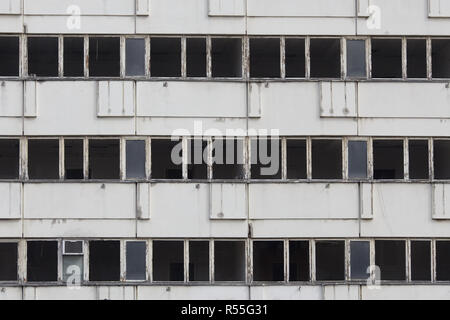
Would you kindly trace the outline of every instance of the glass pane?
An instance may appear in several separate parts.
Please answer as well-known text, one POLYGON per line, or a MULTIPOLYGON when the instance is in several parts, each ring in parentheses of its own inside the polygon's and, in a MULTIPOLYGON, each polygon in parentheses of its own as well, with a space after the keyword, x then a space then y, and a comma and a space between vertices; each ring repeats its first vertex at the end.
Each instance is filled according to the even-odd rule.
POLYGON ((349 178, 367 178, 367 145, 366 141, 348 141, 348 172, 349 178))
POLYGON ((146 179, 145 165, 146 159, 145 140, 128 140, 126 144, 126 166, 127 178, 139 178, 146 179))
POLYGON ((145 76, 145 39, 126 39, 126 76, 145 76))
POLYGON ((354 78, 366 78, 366 55, 365 40, 347 40, 347 76, 354 78))
POLYGON ((77 256, 64 256, 63 259, 63 279, 64 281, 68 281, 71 283, 80 283, 83 279, 83 274, 84 270, 83 261, 84 257, 81 255, 77 256))
POLYGON ((138 242, 131 241, 126 243, 126 276, 127 280, 146 280, 146 242, 142 241, 138 242))
POLYGON ((367 241, 351 241, 350 246, 351 253, 350 257, 351 265, 351 279, 356 280, 366 280, 369 276, 367 270, 370 264, 370 243, 367 241))

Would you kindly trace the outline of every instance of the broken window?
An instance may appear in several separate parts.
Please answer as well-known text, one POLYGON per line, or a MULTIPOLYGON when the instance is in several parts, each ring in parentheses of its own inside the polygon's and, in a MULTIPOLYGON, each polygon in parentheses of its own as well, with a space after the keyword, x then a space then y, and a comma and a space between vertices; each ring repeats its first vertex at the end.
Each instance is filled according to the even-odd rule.
POLYGON ((84 143, 82 139, 68 139, 64 141, 65 155, 64 159, 65 163, 65 179, 84 179, 84 143))
POLYGON ((30 179, 59 179, 59 140, 55 139, 36 140, 32 139, 28 141, 28 174, 30 179))
POLYGON ((0 37, 0 76, 19 76, 19 37, 0 37))
POLYGON ((214 261, 215 281, 245 281, 246 277, 246 264, 245 241, 214 241, 214 261))
POLYGON ((27 241, 27 280, 31 282, 58 281, 58 245, 57 241, 27 241))
POLYGON ((251 140, 251 179, 281 179, 281 141, 278 139, 259 139, 257 140, 251 140))
POLYGON ((409 140, 409 175, 409 179, 429 179, 429 159, 428 140, 409 140))
POLYGON ((242 40, 239 38, 212 38, 211 41, 212 73, 212 77, 231 78, 242 78, 242 40))
POLYGON ((19 157, 20 149, 20 145, 19 140, 15 139, 0 139, 0 179, 19 179, 19 164, 20 160, 19 157))
POLYGON ((302 39, 296 38, 286 38, 285 41, 285 68, 286 78, 305 78, 305 39, 301 38, 302 39))
POLYGON ((145 62, 145 58, 146 54, 145 49, 145 38, 127 38, 126 41, 126 76, 145 76, 146 67, 145 62))
POLYGON ((203 141, 202 139, 189 139, 188 142, 188 179, 207 179, 208 175, 207 154, 207 148, 208 144, 207 141, 203 141))
POLYGON ((345 280, 345 241, 316 241, 316 281, 334 281, 345 280))
POLYGON ((287 179, 307 179, 306 157, 307 159, 306 150, 306 140, 302 140, 286 139, 287 157, 287 179))
POLYGON ((53 77, 57 77, 59 72, 58 71, 58 63, 59 59, 58 46, 58 37, 28 37, 28 75, 32 76, 53 77))
POLYGON ((369 275, 367 271, 370 265, 370 241, 351 241, 350 246, 351 280, 364 280, 368 279, 369 275))
POLYGON ((309 241, 289 241, 289 281, 310 281, 310 269, 309 260, 310 256, 309 251, 309 241))
POLYGON ((181 77, 181 38, 156 38, 151 38, 151 54, 150 61, 151 67, 151 77, 181 77))
POLYGON ((209 281, 209 241, 189 241, 189 281, 209 281))
POLYGON ((146 144, 145 140, 126 140, 126 175, 128 179, 146 179, 146 144))
POLYGON ((373 143, 374 179, 404 179, 404 161, 403 140, 374 140, 373 143))
POLYGON ((146 271, 147 267, 146 260, 147 245, 145 241, 127 241, 126 244, 126 280, 146 280, 146 271))
POLYGON ((381 280, 406 280, 406 264, 405 241, 399 240, 375 240, 375 257, 376 265, 380 268, 380 272, 381 280))
POLYGON ((311 77, 316 78, 341 78, 341 52, 340 39, 326 39, 322 38, 320 39, 310 39, 310 69, 311 77))
POLYGON ((432 39, 432 78, 450 78, 450 39, 432 39))
POLYGON ((186 73, 187 77, 206 77, 207 67, 206 44, 206 38, 186 38, 186 73))
POLYGON ((153 179, 182 179, 182 144, 181 140, 176 141, 172 141, 167 139, 153 139, 151 143, 151 174, 153 179))
POLYGON ((98 241, 89 241, 89 281, 120 281, 120 241, 104 241, 98 240, 98 241))
POLYGON ((80 37, 64 37, 64 76, 69 77, 84 77, 84 38, 80 37))
POLYGON ((84 278, 84 264, 83 245, 83 241, 71 241, 65 240, 63 243, 64 247, 63 250, 63 280, 71 284, 79 284, 84 278))
POLYGON ((89 140, 89 179, 120 179, 120 141, 117 139, 97 140, 91 139, 93 140, 89 140))
POLYGON ((427 62, 426 43, 426 39, 407 39, 407 78, 427 78, 427 62))
POLYGON ((312 179, 342 179, 342 140, 312 140, 312 179))
POLYGON ((411 281, 431 281, 431 241, 411 241, 411 281))
POLYGON ((253 241, 253 281, 284 281, 284 246, 282 241, 253 241))
POLYGON ((153 281, 184 281, 184 241, 153 241, 153 281))
POLYGON ((244 141, 241 139, 216 139, 213 140, 212 147, 212 161, 213 179, 243 179, 245 175, 244 168, 244 141))
POLYGON ((0 281, 18 281, 18 247, 17 243, 0 243, 0 281))
POLYGON ((372 78, 402 78, 402 39, 372 39, 371 45, 372 47, 372 78))
POLYGON ((280 38, 255 38, 249 40, 250 48, 250 78, 279 78, 281 73, 280 72, 280 38))
POLYGON ((434 178, 440 180, 445 180, 450 179, 450 140, 434 140, 434 145, 433 149, 434 155, 433 162, 434 160, 434 178))
POLYGON ((367 178, 367 141, 357 141, 349 140, 348 143, 348 175, 350 179, 363 179, 367 178))
POLYGON ((450 241, 436 241, 436 281, 450 281, 450 241))
POLYGON ((93 77, 120 77, 120 37, 91 37, 89 40, 89 75, 93 77))
POLYGON ((346 44, 347 46, 347 78, 366 78, 367 74, 366 59, 366 40, 347 40, 346 44))

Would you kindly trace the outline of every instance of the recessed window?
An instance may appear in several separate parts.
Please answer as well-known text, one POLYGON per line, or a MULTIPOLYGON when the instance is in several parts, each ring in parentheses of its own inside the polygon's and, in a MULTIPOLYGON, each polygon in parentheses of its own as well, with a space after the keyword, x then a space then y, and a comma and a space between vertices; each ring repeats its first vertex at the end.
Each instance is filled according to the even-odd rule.
POLYGON ((434 155, 434 178, 438 180, 445 180, 450 179, 450 140, 435 140, 433 149, 434 155))
POLYGON ((152 77, 181 77, 181 38, 151 38, 151 47, 150 68, 152 77))
POLYGON ((207 179, 208 175, 207 154, 208 150, 207 149, 207 145, 208 145, 207 141, 203 141, 202 139, 189 139, 188 142, 188 179, 207 179))
POLYGON ((212 72, 212 77, 231 78, 242 78, 242 40, 239 38, 212 38, 211 40, 212 72))
POLYGON ((145 140, 126 140, 126 175, 128 179, 146 179, 146 144, 145 140))
POLYGON ((350 179, 363 179, 367 178, 367 141, 357 141, 349 140, 348 143, 348 175, 350 179))
POLYGON ((84 77, 84 38, 80 37, 64 37, 64 77, 84 77))
POLYGON ((403 140, 374 140, 373 143, 374 175, 374 179, 404 179, 404 161, 403 140))
POLYGON ((18 247, 17 243, 0 243, 0 281, 18 281, 18 247))
POLYGON ((409 175, 410 179, 429 179, 429 157, 428 140, 409 140, 408 145, 409 143, 409 175))
POLYGON ((19 48, 19 37, 0 37, 0 76, 19 76, 19 55, 20 57, 19 48))
POLYGON ((28 141, 28 174, 30 179, 59 179, 59 140, 54 139, 42 140, 36 140, 32 139, 28 141))
POLYGON ((173 141, 166 139, 152 139, 151 144, 151 175, 153 179, 182 179, 182 141, 173 141))
POLYGON ((19 140, 15 139, 0 139, 0 179, 19 179, 19 153, 20 147, 19 140))
POLYGON ((209 281, 209 241, 189 241, 189 281, 209 281))
POLYGON ((285 66, 286 78, 305 78, 305 39, 301 38, 287 38, 285 41, 285 66))
POLYGON ((93 77, 120 77, 120 37, 91 37, 89 40, 89 75, 93 77))
POLYGON ((280 38, 258 38, 256 39, 250 39, 250 77, 255 78, 280 78, 280 38))
POLYGON ((32 76, 53 77, 57 77, 58 75, 58 37, 28 37, 28 75, 32 76))
POLYGON ((342 140, 312 140, 312 179, 342 179, 342 140))
POLYGON ((450 39, 432 39, 432 78, 450 78, 450 58, 449 60, 450 52, 450 39))
POLYGON ((153 241, 153 281, 184 281, 184 241, 153 241))
POLYGON ((89 281, 120 281, 120 241, 89 241, 89 281))
POLYGON ((334 281, 345 280, 345 241, 316 241, 316 279, 319 281, 334 281))
POLYGON ((402 78, 402 39, 372 39, 372 78, 402 78))
POLYGON ((146 69, 145 60, 145 39, 141 38, 127 38, 126 41, 126 76, 145 76, 145 67, 146 69))
POLYGON ((120 141, 117 139, 104 139, 97 140, 91 139, 93 140, 89 140, 89 179, 120 179, 120 141))
POLYGON ((186 71, 187 77, 206 77, 207 67, 206 44, 206 38, 186 38, 186 71))
POLYGON ((259 139, 257 140, 251 140, 251 179, 281 179, 281 141, 278 139, 259 139))
POLYGON ((406 264, 405 241, 399 240, 375 240, 375 257, 376 265, 380 268, 380 272, 381 280, 406 280, 406 264))
POLYGON ((310 53, 311 77, 316 78, 341 78, 341 52, 340 39, 310 39, 310 53))
POLYGON ((450 241, 436 241, 436 281, 450 281, 450 241))
POLYGON ((307 159, 306 152, 306 140, 302 140, 286 139, 287 155, 287 179, 307 179, 306 157, 307 159))
POLYGON ((126 244, 126 280, 146 280, 146 259, 147 245, 145 241, 127 241, 126 244))
POLYGON ((370 241, 350 241, 350 246, 351 280, 365 280, 369 278, 369 274, 367 272, 370 265, 370 241))
POLYGON ((431 281, 431 241, 411 241, 411 281, 431 281))
POLYGON ((242 139, 214 139, 212 145, 212 158, 213 179, 228 179, 232 180, 243 179, 245 175, 244 168, 244 156, 243 152, 244 142, 242 139))
POLYGON ((282 241, 253 241, 253 281, 284 281, 284 246, 282 241))
POLYGON ((367 74, 366 59, 366 40, 347 40, 347 78, 366 78, 367 74))
POLYGON ((309 241, 289 241, 289 281, 310 281, 310 266, 309 261, 310 257, 309 250, 309 241))
POLYGON ((27 241, 27 281, 32 282, 57 281, 58 277, 58 243, 55 241, 27 241))
POLYGON ((426 39, 407 39, 407 78, 427 78, 427 68, 426 45, 426 39))
POLYGON ((65 163, 65 179, 84 179, 84 143, 82 139, 68 139, 64 141, 65 155, 64 159, 65 163))
POLYGON ((214 261, 215 281, 245 281, 246 267, 245 258, 246 260, 245 245, 245 241, 214 241, 214 261))

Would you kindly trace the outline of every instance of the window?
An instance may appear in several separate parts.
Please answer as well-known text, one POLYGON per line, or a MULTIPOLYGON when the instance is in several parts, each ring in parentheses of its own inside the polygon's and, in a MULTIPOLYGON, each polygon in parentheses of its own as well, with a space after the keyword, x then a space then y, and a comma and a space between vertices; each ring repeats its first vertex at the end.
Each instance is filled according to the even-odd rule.
POLYGON ((120 37, 91 37, 89 40, 89 75, 93 77, 120 77, 120 37))
POLYGON ((112 139, 108 140, 89 140, 89 179, 120 179, 120 141, 117 139, 112 139))
POLYGON ((57 256, 58 249, 58 245, 57 241, 27 241, 27 280, 31 282, 58 281, 58 254, 57 256))
POLYGON ((188 179, 208 179, 208 168, 207 161, 208 152, 207 148, 208 142, 200 139, 189 139, 188 142, 188 179))
POLYGON ((446 39, 432 39, 432 78, 450 78, 450 58, 449 60, 450 52, 450 40, 446 39))
POLYGON ((128 179, 146 179, 146 144, 145 140, 126 140, 126 175, 128 179))
POLYGON ((312 179, 342 179, 342 140, 312 140, 312 179))
POLYGON ((147 245, 145 241, 127 241, 126 244, 126 280, 146 280, 146 271, 147 267, 146 260, 147 245))
POLYGON ((258 38, 256 39, 250 39, 250 77, 255 78, 280 78, 280 38, 258 38))
POLYGON ((215 281, 245 281, 246 267, 245 241, 214 241, 214 261, 215 281))
POLYGON ((145 76, 146 67, 145 62, 145 56, 146 52, 145 45, 145 39, 141 38, 127 38, 126 41, 126 76, 145 76))
POLYGON ((189 281, 209 281, 209 241, 189 241, 189 281))
POLYGON ((14 139, 0 139, 0 179, 19 179, 19 153, 20 147, 19 140, 14 139))
POLYGON ((28 141, 28 174, 30 179, 59 179, 59 140, 54 139, 46 140, 32 140, 34 139, 28 141))
POLYGON ((345 241, 316 241, 316 279, 319 281, 334 281, 345 280, 345 241))
POLYGON ((32 76, 53 77, 58 77, 58 37, 28 37, 28 75, 32 76))
POLYGON ((402 39, 372 39, 372 78, 402 78, 402 39))
POLYGON ((404 179, 404 167, 403 140, 373 140, 374 175, 374 179, 404 179))
POLYGON ((64 141, 65 153, 64 162, 65 160, 65 179, 83 179, 84 177, 84 143, 82 139, 68 139, 64 141))
POLYGON ((380 268, 380 272, 381 280, 406 280, 406 264, 405 241, 399 240, 375 240, 375 257, 376 265, 380 268))
POLYGON ((310 256, 309 251, 309 241, 289 241, 289 281, 310 281, 310 269, 309 260, 310 256))
POLYGON ((260 139, 256 140, 251 140, 251 179, 281 179, 281 144, 279 139, 260 139))
POLYGON ((19 76, 19 55, 20 57, 19 48, 19 37, 0 37, 0 76, 19 76))
POLYGON ((284 246, 282 241, 253 241, 253 281, 284 281, 284 246))
POLYGON ((120 241, 89 241, 89 281, 120 281, 120 241))
POLYGON ((84 77, 84 38, 80 37, 64 37, 64 76, 69 77, 84 77))
POLYGON ((348 143, 348 175, 350 179, 367 179, 367 141, 357 141, 349 140, 348 143))
POLYGON ((153 281, 184 281, 184 241, 153 241, 153 281))
POLYGON ((151 38, 151 55, 150 59, 151 69, 151 77, 181 77, 181 38, 151 38))
POLYGON ((206 38, 186 38, 186 69, 187 77, 206 77, 207 67, 206 44, 206 38))
POLYGON ((286 38, 285 41, 285 66, 286 78, 305 78, 305 39, 301 38, 302 39, 294 38, 286 38))
POLYGON ((427 78, 427 64, 426 43, 426 39, 407 39, 407 78, 427 78))
POLYGON ((450 241, 436 241, 436 281, 450 281, 450 241))
POLYGON ((181 141, 173 141, 166 139, 152 139, 151 144, 151 161, 152 171, 151 169, 153 179, 182 179, 182 145, 181 141))
POLYGON ((411 281, 431 281, 431 241, 411 241, 411 281))
POLYGON ((17 243, 0 243, 0 281, 18 281, 18 248, 17 243))
POLYGON ((63 280, 71 284, 79 284, 83 280, 84 276, 84 264, 83 245, 83 241, 72 241, 65 240, 63 243, 63 280))
POLYGON ((434 178, 439 180, 443 180, 450 179, 450 140, 434 140, 434 178))
POLYGON ((245 175, 244 168, 244 156, 243 152, 244 142, 242 139, 217 139, 213 139, 212 150, 213 163, 212 167, 214 179, 243 179, 245 175))
POLYGON ((347 78, 367 78, 366 55, 366 40, 347 40, 346 45, 347 43, 347 78))
POLYGON ((428 153, 429 155, 428 144, 428 140, 409 140, 409 179, 429 179, 429 160, 428 153))
POLYGON ((212 72, 212 77, 231 78, 242 78, 242 40, 239 38, 214 38, 211 40, 212 72))
POLYGON ((369 275, 367 271, 370 265, 370 241, 351 241, 350 246, 351 280, 364 280, 368 279, 370 275, 369 275))
POLYGON ((310 39, 310 59, 311 77, 316 78, 341 78, 341 54, 340 39, 324 39, 310 39))
POLYGON ((307 179, 306 157, 307 159, 306 152, 306 140, 300 140, 286 139, 287 157, 287 179, 307 179))

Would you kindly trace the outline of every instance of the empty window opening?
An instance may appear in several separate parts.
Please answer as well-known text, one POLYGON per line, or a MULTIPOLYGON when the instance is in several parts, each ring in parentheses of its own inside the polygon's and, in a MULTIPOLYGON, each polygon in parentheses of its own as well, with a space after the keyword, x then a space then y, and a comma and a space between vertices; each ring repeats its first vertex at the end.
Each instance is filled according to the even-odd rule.
POLYGON ((380 269, 380 274, 381 280, 406 280, 406 264, 405 241, 399 240, 375 240, 375 258, 376 264, 380 269))
POLYGON ((370 241, 351 241, 350 246, 351 280, 365 280, 369 278, 369 273, 367 272, 370 265, 370 241))
POLYGON ((284 246, 282 241, 253 241, 253 281, 284 281, 284 246))
POLYGON ((366 40, 347 40, 346 44, 347 46, 347 78, 366 78, 367 74, 366 59, 366 40))
POLYGON ((0 37, 0 76, 19 76, 19 37, 0 37))
POLYGON ((89 179, 120 179, 120 141, 117 139, 110 139, 106 140, 89 140, 89 179))
POLYGON ((80 283, 84 278, 84 264, 83 245, 83 241, 67 241, 67 240, 63 242, 64 247, 63 250, 63 279, 65 282, 69 282, 73 284, 80 283))
POLYGON ((189 241, 189 281, 209 281, 209 241, 189 241))
POLYGON ((59 140, 53 139, 47 140, 28 140, 28 174, 30 179, 59 179, 59 140))
POLYGON ((71 254, 69 255, 76 254, 83 254, 83 241, 73 241, 65 240, 64 243, 64 254, 71 254))
POLYGON ((151 67, 151 77, 181 77, 181 38, 151 38, 151 55, 150 59, 151 67))
POLYGON ((58 77, 58 63, 59 59, 58 48, 58 37, 28 37, 28 75, 32 76, 53 77, 58 77))
POLYGON ((436 241, 436 281, 450 281, 450 241, 436 241))
POLYGON ((363 179, 367 178, 367 167, 368 169, 367 160, 367 141, 348 141, 348 175, 350 179, 363 179))
POLYGON ((151 170, 151 174, 153 179, 182 179, 182 141, 173 141, 166 139, 153 139, 151 143, 151 170))
POLYGON ((403 140, 374 140, 373 143, 374 179, 404 179, 404 161, 403 140))
POLYGON ((287 38, 285 41, 285 66, 286 78, 305 78, 305 39, 287 38))
POLYGON ((411 281, 431 281, 431 241, 411 241, 411 281))
POLYGON ((184 281, 184 241, 153 241, 153 281, 184 281))
POLYGON ((120 37, 91 37, 89 40, 89 75, 93 77, 120 77, 120 37))
POLYGON ((426 44, 426 39, 407 39, 407 78, 427 78, 427 67, 426 44))
POLYGON ((316 241, 316 279, 319 281, 334 281, 345 280, 345 241, 316 241))
POLYGON ((207 141, 204 141, 200 139, 189 139, 188 142, 188 179, 207 179, 208 175, 208 167, 207 163, 208 149, 207 147, 208 145, 207 141))
POLYGON ((434 160, 434 178, 440 180, 445 180, 450 179, 450 140, 434 140, 434 145, 433 149, 434 155, 433 162, 434 160))
POLYGON ((64 37, 64 76, 69 77, 84 77, 84 38, 80 37, 64 37))
POLYGON ((64 159, 65 163, 65 179, 84 179, 84 143, 82 139, 69 139, 64 141, 65 155, 64 159))
POLYGON ((214 241, 214 261, 215 281, 245 281, 246 267, 245 241, 214 241))
POLYGON ((126 174, 127 178, 132 179, 146 179, 146 144, 145 140, 126 140, 126 174))
POLYGON ((241 139, 214 139, 212 146, 212 162, 213 178, 226 180, 227 179, 234 180, 239 179, 243 179, 245 175, 244 166, 244 141, 241 139))
POLYGON ((145 76, 146 67, 145 62, 146 53, 145 44, 145 39, 141 38, 127 38, 126 41, 126 48, 125 52, 126 56, 126 76, 145 76))
POLYGON ((18 281, 18 247, 17 243, 0 243, 0 281, 18 281))
POLYGON ((279 78, 281 73, 280 70, 280 38, 258 38, 256 39, 250 39, 249 43, 250 45, 250 77, 255 78, 279 78))
POLYGON ((371 45, 372 47, 372 78, 402 78, 402 39, 372 39, 371 45))
POLYGON ((0 179, 15 179, 19 178, 19 153, 20 147, 19 140, 15 139, 0 139, 0 179))
POLYGON ((146 280, 146 270, 147 268, 146 263, 146 259, 147 245, 145 241, 130 241, 126 243, 126 280, 146 280))
POLYGON ((312 179, 342 179, 342 140, 312 140, 312 179))
POLYGON ((89 281, 120 281, 120 241, 89 241, 89 281))
POLYGON ((446 39, 432 39, 432 78, 450 78, 450 40, 446 39))
POLYGON ((32 282, 57 281, 58 277, 58 245, 57 241, 27 241, 27 281, 32 282))
POLYGON ((251 179, 281 179, 281 141, 278 139, 259 139, 257 140, 251 140, 251 179))
POLYGON ((429 157, 428 140, 409 140, 408 144, 409 144, 408 150, 409 154, 409 179, 429 179, 429 157))
POLYGON ((206 77, 207 67, 206 44, 206 38, 186 38, 186 71, 187 77, 206 77))
POLYGON ((231 78, 242 78, 242 40, 239 38, 214 38, 211 40, 212 72, 212 77, 231 78))
POLYGON ((318 78, 341 78, 341 52, 340 39, 310 39, 310 61, 311 77, 318 78))
POLYGON ((300 140, 286 139, 287 159, 287 179, 307 179, 306 157, 307 159, 306 150, 306 140, 300 140))
POLYGON ((289 281, 310 281, 310 266, 309 261, 310 257, 309 248, 309 241, 289 241, 289 281))

